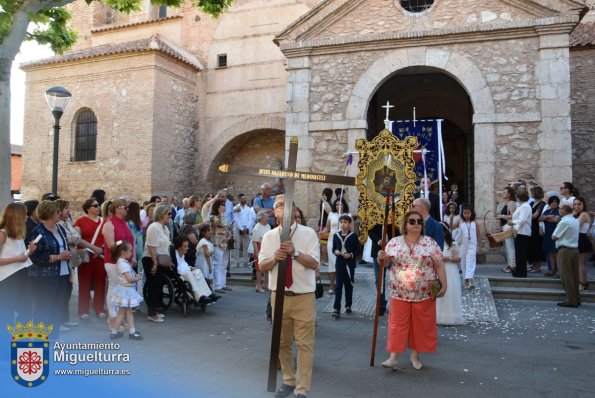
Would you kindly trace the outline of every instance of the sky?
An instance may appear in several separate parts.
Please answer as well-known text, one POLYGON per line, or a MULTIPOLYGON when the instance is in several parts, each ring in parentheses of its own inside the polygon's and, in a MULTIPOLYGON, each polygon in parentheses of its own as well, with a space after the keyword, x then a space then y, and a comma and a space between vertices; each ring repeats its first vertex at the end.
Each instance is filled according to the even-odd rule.
MULTIPOLYGON (((41 46, 34 42, 24 42, 12 65, 11 78, 11 121, 10 138, 11 144, 22 145, 23 141, 24 100, 25 90, 25 73, 19 67, 20 63, 32 61, 53 56, 53 53, 48 46, 41 46)), ((42 97, 45 93, 39 93, 42 97)))

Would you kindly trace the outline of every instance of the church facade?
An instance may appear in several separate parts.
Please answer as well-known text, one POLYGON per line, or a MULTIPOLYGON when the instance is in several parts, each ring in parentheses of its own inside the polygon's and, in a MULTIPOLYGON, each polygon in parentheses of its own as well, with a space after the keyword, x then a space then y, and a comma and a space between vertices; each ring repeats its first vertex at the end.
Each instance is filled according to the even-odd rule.
MULTIPOLYGON (((449 185, 458 185, 463 198, 474 203, 478 214, 495 208, 500 190, 510 182, 520 179, 557 191, 561 181, 574 181, 586 197, 595 199, 593 186, 595 102, 595 27, 589 5, 583 0, 311 0, 238 0, 228 13, 215 20, 188 5, 178 9, 152 7, 147 0, 142 11, 131 15, 119 15, 102 5, 80 1, 71 6, 80 39, 75 48, 61 56, 24 65, 27 76, 24 149, 23 198, 36 197, 50 188, 53 116, 45 108, 42 92, 55 84, 67 87, 74 95, 64 117, 60 144, 59 191, 63 197, 80 202, 96 187, 142 200, 154 193, 183 196, 229 186, 236 192, 253 193, 266 178, 218 175, 217 167, 224 163, 241 166, 283 167, 289 135, 299 137, 298 170, 332 174, 356 174, 356 166, 345 167, 346 154, 353 150, 356 138, 372 138, 383 129, 384 103, 394 104, 390 119, 411 119, 414 106, 417 119, 444 118, 444 144, 449 185)), ((313 216, 322 186, 299 183, 296 203, 313 216)), ((350 201, 356 202, 356 192, 350 192, 350 201)))

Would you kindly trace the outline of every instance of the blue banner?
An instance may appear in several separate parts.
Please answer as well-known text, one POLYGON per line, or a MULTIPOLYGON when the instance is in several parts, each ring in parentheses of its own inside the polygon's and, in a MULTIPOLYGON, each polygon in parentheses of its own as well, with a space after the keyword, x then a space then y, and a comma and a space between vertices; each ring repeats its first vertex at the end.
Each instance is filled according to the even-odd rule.
POLYGON ((425 156, 426 170, 427 175, 430 181, 435 181, 439 179, 439 169, 438 164, 439 160, 440 142, 438 131, 438 120, 416 120, 415 123, 411 120, 398 120, 393 122, 393 133, 400 141, 409 136, 413 136, 417 137, 419 143, 418 152, 414 153, 414 159, 416 163, 414 169, 417 176, 417 184, 424 175, 424 167, 421 150, 425 149, 428 151, 425 156))

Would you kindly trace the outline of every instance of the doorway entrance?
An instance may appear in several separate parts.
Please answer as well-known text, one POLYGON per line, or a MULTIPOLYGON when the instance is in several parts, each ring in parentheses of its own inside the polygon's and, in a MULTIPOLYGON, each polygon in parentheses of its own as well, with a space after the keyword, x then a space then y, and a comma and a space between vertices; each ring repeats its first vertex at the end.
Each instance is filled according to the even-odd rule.
MULTIPOLYGON (((368 128, 366 132, 368 141, 384 129, 385 110, 381 107, 388 101, 396 107, 391 109, 390 120, 413 120, 413 107, 416 107, 416 119, 442 119, 442 133, 446 164, 446 176, 449 180, 443 180, 443 189, 450 191, 456 188, 459 203, 468 202, 473 204, 474 182, 474 142, 472 121, 473 111, 470 97, 458 81, 440 69, 424 66, 416 66, 402 69, 387 79, 373 96, 369 104, 367 115, 368 128)), ((432 187, 437 190, 437 183, 432 187)))

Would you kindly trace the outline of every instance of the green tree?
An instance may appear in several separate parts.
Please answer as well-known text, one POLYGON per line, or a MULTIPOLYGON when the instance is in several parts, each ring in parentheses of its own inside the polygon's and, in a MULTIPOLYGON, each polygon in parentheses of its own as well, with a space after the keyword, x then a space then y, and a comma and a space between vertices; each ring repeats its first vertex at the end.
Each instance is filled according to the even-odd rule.
MULTIPOLYGON (((72 46, 76 41, 77 33, 69 28, 67 24, 72 14, 64 7, 76 0, 0 0, 0 210, 12 201, 10 189, 11 176, 10 123, 10 88, 11 66, 24 40, 34 40, 41 44, 49 44, 55 53, 60 54, 72 46)), ((232 4, 234 0, 187 0, 206 13, 216 17, 222 13, 232 4)), ((88 5, 95 1, 102 2, 118 11, 128 13, 139 10, 142 4, 142 0, 85 0, 88 5)), ((185 0, 151 0, 151 4, 179 7, 185 0)))

